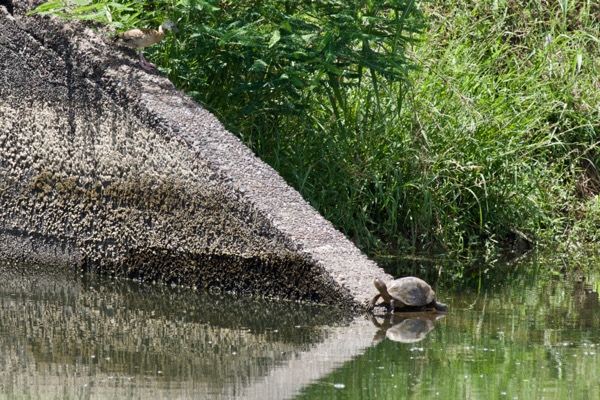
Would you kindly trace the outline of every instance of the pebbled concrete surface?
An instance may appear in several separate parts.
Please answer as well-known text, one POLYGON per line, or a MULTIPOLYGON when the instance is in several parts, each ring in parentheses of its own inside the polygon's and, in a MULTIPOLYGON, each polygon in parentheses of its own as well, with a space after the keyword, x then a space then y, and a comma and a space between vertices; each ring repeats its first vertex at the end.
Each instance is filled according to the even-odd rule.
POLYGON ((0 258, 31 262, 51 262, 118 276, 203 288, 216 288, 241 294, 309 301, 357 309, 374 295, 373 277, 390 278, 309 205, 274 170, 261 161, 234 136, 225 130, 219 121, 157 73, 148 73, 138 68, 131 54, 108 45, 95 33, 78 25, 46 17, 23 15, 28 2, 18 2, 10 14, 5 7, 0 12, 0 237, 0 258))

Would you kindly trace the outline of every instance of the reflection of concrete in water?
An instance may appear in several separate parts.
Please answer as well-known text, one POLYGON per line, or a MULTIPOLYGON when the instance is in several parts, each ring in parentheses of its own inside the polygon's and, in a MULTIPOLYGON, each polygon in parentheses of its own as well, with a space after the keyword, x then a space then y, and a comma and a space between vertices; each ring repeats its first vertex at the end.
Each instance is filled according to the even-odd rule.
POLYGON ((320 343, 312 345, 309 351, 297 353, 294 358, 287 361, 284 368, 275 368, 271 370, 269 375, 262 378, 244 390, 240 398, 249 399, 282 399, 291 397, 299 392, 302 388, 327 375, 348 361, 360 354, 371 344, 372 336, 372 328, 362 320, 357 320, 348 326, 333 328, 329 330, 326 338, 320 343))
POLYGON ((379 322, 375 316, 371 315, 371 320, 379 329, 375 335, 374 342, 381 342, 386 336, 389 340, 405 343, 413 343, 418 342, 424 339, 428 333, 434 329, 434 322, 438 319, 442 318, 446 315, 433 312, 421 312, 419 313, 397 313, 385 315, 382 322, 379 322))
POLYGON ((108 398, 125 397, 231 399, 275 399, 292 397, 307 385, 324 376, 371 345, 372 329, 368 321, 353 322, 333 309, 298 305, 294 303, 271 303, 221 296, 213 298, 189 291, 158 287, 86 276, 76 279, 69 273, 35 271, 0 263, 0 357, 3 361, 0 385, 15 397, 79 397, 108 398))

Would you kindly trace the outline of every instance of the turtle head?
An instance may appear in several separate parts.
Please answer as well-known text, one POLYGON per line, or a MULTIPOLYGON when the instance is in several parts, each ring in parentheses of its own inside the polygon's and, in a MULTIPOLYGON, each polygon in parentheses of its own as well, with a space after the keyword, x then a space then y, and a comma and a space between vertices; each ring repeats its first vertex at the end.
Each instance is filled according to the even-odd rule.
POLYGON ((374 285, 379 292, 384 302, 389 303, 390 303, 392 299, 388 292, 387 287, 387 285, 382 280, 378 278, 374 280, 374 285))

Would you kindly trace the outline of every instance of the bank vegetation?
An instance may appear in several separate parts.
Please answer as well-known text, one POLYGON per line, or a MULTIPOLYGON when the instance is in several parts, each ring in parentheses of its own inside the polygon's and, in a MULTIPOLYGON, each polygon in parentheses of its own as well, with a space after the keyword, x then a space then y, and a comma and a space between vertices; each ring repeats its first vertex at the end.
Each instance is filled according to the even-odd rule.
POLYGON ((40 11, 99 22, 117 32, 136 26, 157 26, 167 18, 177 22, 180 32, 145 52, 173 82, 221 118, 224 124, 275 169, 333 224, 373 257, 426 252, 462 257, 477 254, 494 255, 506 250, 561 246, 564 250, 600 239, 599 163, 600 97, 600 5, 590 0, 490 0, 460 1, 364 0, 282 1, 270 0, 241 2, 208 0, 130 1, 82 0, 48 2, 40 11))

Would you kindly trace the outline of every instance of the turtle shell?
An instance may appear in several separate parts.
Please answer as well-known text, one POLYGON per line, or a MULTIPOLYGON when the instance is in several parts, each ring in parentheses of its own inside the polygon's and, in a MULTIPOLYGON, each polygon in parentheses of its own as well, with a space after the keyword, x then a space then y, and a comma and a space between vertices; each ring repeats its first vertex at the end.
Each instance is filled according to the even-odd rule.
POLYGON ((387 284, 387 289, 388 293, 391 297, 407 306, 425 306, 430 304, 434 299, 435 293, 430 286, 424 281, 415 277, 406 277, 397 279, 387 284))

